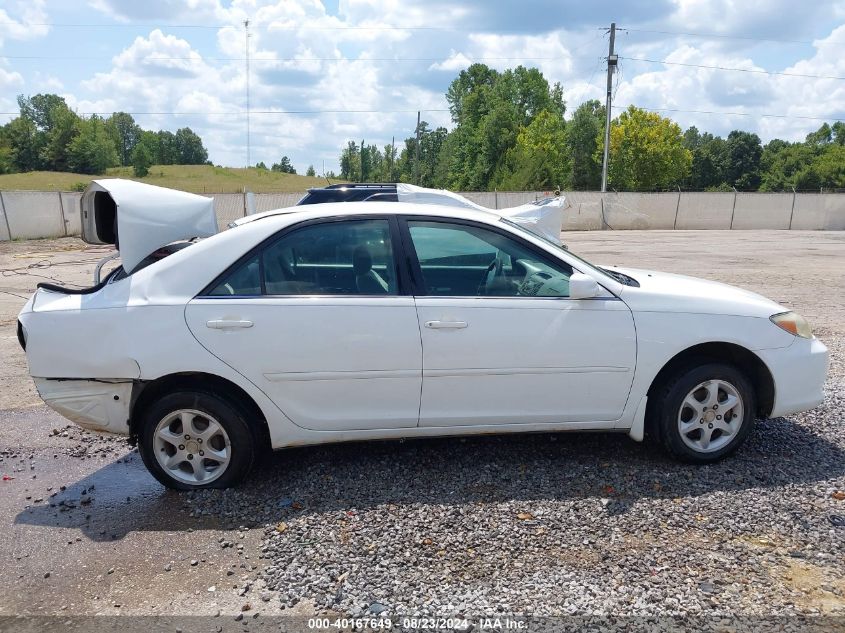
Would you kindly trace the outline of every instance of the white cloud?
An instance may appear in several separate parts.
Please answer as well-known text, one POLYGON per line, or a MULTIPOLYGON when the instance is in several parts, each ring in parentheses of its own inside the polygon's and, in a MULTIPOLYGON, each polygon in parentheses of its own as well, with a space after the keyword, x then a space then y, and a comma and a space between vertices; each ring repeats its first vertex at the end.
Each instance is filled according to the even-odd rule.
POLYGON ((8 2, 4 8, 0 8, 0 47, 7 40, 17 40, 22 41, 40 38, 48 34, 50 28, 46 25, 47 15, 45 8, 46 0, 13 0, 8 2))
MULTIPOLYGON (((790 140, 802 140, 807 132, 820 126, 823 121, 812 118, 841 118, 845 113, 845 81, 692 67, 651 65, 652 70, 642 71, 643 64, 623 60, 623 79, 615 96, 615 105, 622 109, 630 104, 646 107, 700 112, 663 112, 684 126, 695 125, 701 129, 724 135, 734 128, 757 132, 765 140, 778 137, 790 140), (629 73, 627 68, 635 68, 639 74, 629 73)), ((837 53, 840 43, 845 41, 845 24, 834 29, 829 36, 814 43, 814 54, 785 68, 764 68, 749 58, 723 53, 718 46, 681 46, 664 56, 664 61, 760 71, 771 70, 786 73, 845 77, 845 61, 837 53)))
POLYGON ((15 71, 8 71, 0 67, 0 91, 7 90, 14 90, 23 85, 24 81, 22 75, 15 71))
MULTIPOLYGON (((820 24, 830 24, 831 20, 845 18, 845 4, 840 0, 815 0, 811 2, 796 2, 792 0, 674 0, 677 9, 668 17, 665 27, 686 32, 699 32, 780 40, 807 40, 807 34, 820 24)), ((733 47, 753 45, 753 41, 734 40, 724 43, 733 47)))
POLYGON ((202 63, 202 57, 191 46, 187 41, 172 35, 165 35, 160 29, 154 29, 147 38, 137 37, 132 44, 113 59, 115 69, 152 76, 167 76, 194 77, 210 69, 202 63))
POLYGON ((119 22, 129 23, 135 20, 139 21, 160 20, 166 21, 188 17, 192 23, 213 20, 220 9, 220 0, 142 0, 138 1, 126 0, 90 0, 88 4, 92 8, 101 12, 119 22))
POLYGON ((466 68, 474 62, 463 53, 452 50, 448 58, 440 62, 433 63, 429 68, 431 70, 450 71, 457 72, 466 68))
MULTIPOLYGON (((539 68, 550 82, 561 81, 570 113, 586 98, 604 98, 604 61, 607 43, 597 26, 608 20, 610 0, 531 0, 503 3, 475 0, 341 0, 333 13, 317 0, 69 0, 63 11, 84 3, 122 24, 190 24, 210 27, 194 29, 147 28, 142 36, 131 26, 107 29, 80 54, 112 57, 104 67, 78 60, 73 78, 46 66, 0 66, 0 93, 59 91, 80 111, 188 113, 137 116, 145 128, 190 126, 204 138, 213 162, 236 165, 245 162, 245 113, 244 20, 250 18, 252 163, 262 160, 269 164, 286 153, 301 170, 328 157, 328 169, 336 169, 339 150, 348 138, 383 145, 395 134, 398 142, 413 134, 417 108, 432 126, 450 124, 445 104, 444 91, 455 74, 477 60, 500 70, 521 64, 539 68), (287 115, 285 111, 378 110, 374 113, 338 112, 287 115)), ((623 27, 807 40, 819 37, 819 24, 830 24, 831 33, 811 45, 787 47, 747 40, 695 38, 686 36, 621 31, 617 40, 620 54, 681 63, 845 76, 839 49, 845 38, 845 1, 797 4, 792 0, 632 0, 612 10, 623 27)), ((763 137, 801 138, 821 121, 762 118, 761 112, 794 116, 845 115, 845 82, 623 61, 615 104, 677 109, 745 112, 754 116, 714 116, 681 112, 667 114, 681 123, 724 134, 734 127, 756 131, 763 137)), ((7 1, 0 10, 0 20, 15 23, 0 27, 0 43, 53 34, 31 28, 29 22, 50 22, 45 0, 7 1)))

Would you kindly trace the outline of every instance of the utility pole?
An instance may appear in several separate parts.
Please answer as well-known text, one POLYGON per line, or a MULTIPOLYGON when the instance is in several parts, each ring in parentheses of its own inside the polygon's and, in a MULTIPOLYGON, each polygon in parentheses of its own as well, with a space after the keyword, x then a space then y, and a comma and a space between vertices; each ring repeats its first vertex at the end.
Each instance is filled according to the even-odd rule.
POLYGON ((389 163, 388 181, 394 180, 393 175, 393 167, 395 147, 395 136, 393 136, 391 141, 391 145, 389 163))
POLYGON ((245 41, 246 83, 246 138, 247 160, 247 167, 251 166, 250 126, 250 53, 249 38, 250 40, 249 27, 250 22, 248 18, 243 22, 245 29, 245 41))
POLYGON ((416 145, 415 152, 414 175, 414 184, 419 185, 419 171, 420 149, 420 111, 418 111, 416 131, 416 145))
POLYGON ((360 150, 360 182, 364 183, 364 168, 365 146, 365 141, 366 140, 362 139, 360 150))
POLYGON ((607 59, 607 82, 606 105, 606 120, 604 140, 603 162, 602 169, 601 192, 606 192, 607 188, 610 137, 612 98, 612 80, 613 74, 618 62, 618 57, 614 52, 615 37, 616 27, 615 23, 611 23, 609 33, 609 51, 607 59))

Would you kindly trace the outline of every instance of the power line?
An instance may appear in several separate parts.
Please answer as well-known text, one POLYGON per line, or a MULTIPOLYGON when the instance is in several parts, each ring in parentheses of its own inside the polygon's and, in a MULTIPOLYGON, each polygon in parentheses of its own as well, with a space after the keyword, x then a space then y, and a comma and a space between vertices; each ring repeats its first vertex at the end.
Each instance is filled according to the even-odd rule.
MULTIPOLYGON (((483 30, 476 27, 444 26, 364 25, 282 25, 271 22, 251 23, 254 28, 283 31, 311 30, 318 31, 419 31, 476 32, 483 30)), ((85 28, 119 28, 206 29, 239 28, 239 24, 167 24, 145 23, 70 23, 45 22, 0 21, 0 25, 8 25, 28 27, 85 28)), ((813 40, 806 40, 756 37, 752 36, 636 28, 630 27, 617 27, 618 30, 635 33, 647 33, 676 36, 755 41, 776 43, 813 44, 813 40)), ((507 29, 512 33, 537 33, 536 29, 527 27, 523 29, 507 29)), ((596 27, 605 32, 608 27, 596 27)))
POLYGON ((779 43, 801 44, 814 45, 814 41, 808 40, 786 39, 766 38, 737 35, 732 35, 713 33, 702 33, 647 29, 643 29, 624 27, 616 27, 620 30, 629 32, 633 32, 659 34, 675 36, 693 37, 717 39, 727 39, 779 43))
POLYGON ((768 71, 760 69, 755 69, 698 64, 651 59, 635 57, 620 57, 623 59, 633 61, 689 67, 725 71, 731 71, 770 75, 804 78, 840 80, 845 80, 844 76, 821 75, 775 71, 768 71))
MULTIPOLYGON (((319 114, 379 114, 429 112, 449 112, 449 108, 424 108, 418 109, 330 109, 312 110, 250 110, 250 115, 296 115, 319 114)), ((153 112, 125 112, 134 116, 150 115, 189 116, 223 115, 227 116, 236 115, 246 115, 245 109, 238 111, 214 111, 192 112, 187 111, 153 112)), ((93 115, 102 116, 109 116, 121 110, 116 110, 112 112, 81 112, 77 114, 87 116, 93 115)), ((20 115, 16 112, 0 112, 0 115, 20 115)))
MULTIPOLYGON (((320 31, 432 31, 455 32, 480 32, 490 29, 480 29, 476 27, 439 26, 363 25, 293 25, 289 26, 277 24, 273 22, 256 23, 250 22, 254 28, 277 31, 297 31, 301 30, 320 31)), ((70 23, 33 22, 0 21, 0 25, 8 25, 28 27, 87 28, 127 28, 190 29, 219 29, 228 28, 237 29, 241 27, 237 24, 165 24, 143 23, 70 23)), ((508 29, 508 33, 535 34, 541 31, 528 27, 522 29, 508 29)))
MULTIPOLYGON (((350 58, 325 57, 250 58, 250 63, 327 62, 439 62, 448 61, 448 58, 440 57, 399 57, 350 58)), ((0 59, 21 60, 110 60, 120 54, 110 56, 40 56, 32 55, 26 56, 0 55, 0 59)), ((203 57, 198 54, 195 56, 169 57, 148 57, 142 58, 137 61, 219 61, 244 62, 246 57, 203 57)), ((570 58, 567 56, 538 57, 508 56, 504 57, 466 57, 470 63, 477 61, 554 61, 570 58)))
MULTIPOLYGON (((749 112, 720 111, 698 110, 692 110, 672 108, 657 108, 637 106, 640 109, 655 112, 664 112, 687 113, 712 115, 733 116, 740 116, 766 118, 793 119, 821 121, 841 121, 845 122, 845 118, 796 115, 776 114, 749 112)), ((627 108, 623 106, 612 106, 613 109, 622 110, 627 108)))
POLYGON ((218 25, 179 24, 119 23, 65 23, 9 21, 0 21, 0 25, 6 25, 27 27, 92 28, 177 28, 218 29, 227 27, 236 28, 234 24, 218 25))

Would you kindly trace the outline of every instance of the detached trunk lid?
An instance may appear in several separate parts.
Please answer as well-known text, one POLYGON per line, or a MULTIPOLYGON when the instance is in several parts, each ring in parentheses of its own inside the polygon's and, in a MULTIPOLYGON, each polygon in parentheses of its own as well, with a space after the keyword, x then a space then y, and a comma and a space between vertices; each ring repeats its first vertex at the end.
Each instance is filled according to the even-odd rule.
POLYGON ((93 181, 84 192, 81 202, 82 239, 89 244, 113 244, 120 254, 124 270, 131 274, 138 265, 155 250, 175 241, 214 235, 217 231, 217 225, 212 198, 123 179, 103 179, 93 181))

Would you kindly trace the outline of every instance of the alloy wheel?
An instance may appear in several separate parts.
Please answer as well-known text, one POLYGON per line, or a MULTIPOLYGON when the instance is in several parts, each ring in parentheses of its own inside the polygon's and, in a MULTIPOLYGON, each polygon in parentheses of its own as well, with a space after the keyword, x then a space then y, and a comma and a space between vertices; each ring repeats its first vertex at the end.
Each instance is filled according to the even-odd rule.
POLYGON ((743 400, 737 388, 729 382, 721 379, 713 379, 701 383, 689 391, 683 400, 678 413, 677 424, 682 441, 693 450, 700 453, 708 453, 718 451, 732 441, 742 426, 745 412, 743 400))
POLYGON ((231 456, 231 443, 225 430, 219 422, 205 412, 189 409, 179 409, 168 414, 156 426, 153 439, 155 457, 161 467, 173 478, 183 483, 193 485, 206 484, 218 478, 227 470, 231 456))

